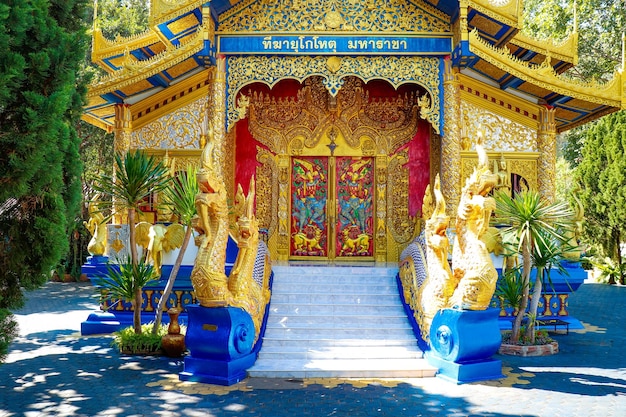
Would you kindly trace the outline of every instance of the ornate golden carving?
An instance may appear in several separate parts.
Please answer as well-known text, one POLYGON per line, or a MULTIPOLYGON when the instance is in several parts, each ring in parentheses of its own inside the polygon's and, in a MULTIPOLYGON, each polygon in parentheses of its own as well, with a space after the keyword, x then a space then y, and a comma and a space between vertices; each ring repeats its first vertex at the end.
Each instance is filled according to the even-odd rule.
POLYGON ((168 21, 200 7, 206 1, 192 0, 181 1, 177 0, 151 0, 150 20, 150 25, 154 26, 160 23, 168 21))
POLYGON ((256 213, 260 228, 265 229, 268 236, 272 236, 276 230, 277 224, 278 200, 274 197, 279 195, 278 190, 278 168, 274 156, 269 152, 261 147, 257 147, 257 161, 261 164, 256 168, 257 186, 257 200, 256 213))
POLYGON ((550 202, 554 202, 556 198, 556 191, 555 187, 556 181, 556 133, 555 112, 554 108, 541 107, 540 111, 541 117, 541 121, 537 141, 540 154, 538 170, 539 174, 538 183, 538 188, 543 197, 550 202))
POLYGON ((383 153, 388 153, 407 143, 412 137, 417 128, 418 119, 416 98, 412 94, 389 99, 370 100, 363 87, 363 82, 355 77, 347 77, 335 101, 328 93, 322 84, 322 78, 314 76, 306 79, 304 87, 297 93, 297 100, 290 98, 278 99, 258 93, 251 93, 249 127, 252 134, 260 141, 275 153, 301 154, 303 146, 313 149, 329 134, 329 129, 333 132, 339 131, 346 144, 354 149, 362 148, 366 154, 373 154, 378 150, 383 153))
POLYGON ((521 32, 517 32, 511 41, 511 44, 516 45, 529 50, 537 52, 545 56, 550 55, 555 59, 576 64, 578 60, 578 32, 572 32, 563 41, 556 43, 552 38, 542 39, 541 40, 533 38, 521 32))
POLYGON ((168 226, 161 224, 154 224, 146 222, 140 222, 135 226, 136 234, 136 241, 137 245, 141 246, 146 253, 146 257, 154 267, 155 276, 161 276, 162 257, 162 253, 171 251, 182 246, 185 233, 185 227, 178 223, 173 223, 168 226))
POLYGON ((408 169, 404 166, 408 161, 408 152, 403 150, 391 159, 388 170, 389 174, 388 197, 387 201, 390 220, 388 227, 396 242, 403 244, 407 243, 415 236, 416 222, 416 218, 409 216, 409 174, 408 169))
POLYGON ((204 120, 204 114, 208 101, 206 96, 184 107, 169 113, 133 132, 131 136, 131 147, 142 149, 156 149, 160 148, 169 149, 195 149, 199 148, 199 139, 201 135, 202 124, 204 120))
POLYGON ((460 157, 461 146, 460 141, 461 124, 460 117, 461 113, 460 106, 460 93, 458 75, 452 68, 451 62, 448 58, 445 62, 444 95, 444 113, 445 117, 443 137, 441 139, 441 171, 442 175, 441 180, 445 198, 449 203, 449 207, 455 208, 459 202, 461 184, 458 168, 460 157))
POLYGON ((376 156, 376 216, 374 232, 376 241, 375 250, 376 262, 382 262, 386 261, 387 245, 387 222, 388 218, 387 203, 387 189, 388 167, 388 159, 386 155, 376 156))
POLYGON ((85 228, 89 231, 92 236, 87 246, 87 249, 90 255, 97 256, 103 256, 106 250, 107 236, 107 230, 106 219, 98 207, 100 196, 99 195, 94 198, 94 200, 89 202, 88 211, 90 216, 87 222, 83 222, 85 228))
POLYGON ((215 67, 210 70, 209 77, 210 81, 209 88, 209 96, 210 104, 207 109, 209 122, 213 125, 215 138, 217 145, 215 151, 216 160, 220 168, 224 171, 224 160, 223 147, 225 140, 225 101, 226 97, 225 62, 225 58, 217 58, 215 67))
POLYGON ((321 77, 322 83, 333 97, 337 96, 340 86, 347 81, 347 76, 352 75, 366 82, 375 79, 382 79, 387 81, 395 88, 407 82, 416 83, 425 88, 428 94, 428 100, 422 98, 422 102, 428 107, 421 107, 421 113, 431 124, 436 132, 439 132, 440 116, 439 82, 440 72, 439 58, 417 57, 343 57, 341 68, 335 73, 331 73, 327 66, 326 57, 294 56, 277 57, 255 56, 234 57, 228 57, 228 66, 227 125, 229 130, 239 118, 235 101, 237 94, 247 84, 254 82, 262 82, 270 86, 285 78, 296 79, 302 83, 314 73, 321 77))
MULTIPOLYGON (((493 151, 537 152, 537 134, 535 130, 513 121, 503 116, 467 102, 461 101, 461 138, 468 137, 468 132, 475 132, 481 128, 484 132, 485 149, 493 151)), ((467 150, 471 149, 471 144, 468 149, 463 150, 467 150)))
POLYGON ((449 17, 433 7, 422 2, 415 3, 398 0, 390 0, 376 3, 376 8, 367 2, 358 2, 350 0, 323 0, 314 2, 297 0, 274 2, 260 2, 253 0, 247 0, 241 2, 220 16, 219 29, 224 33, 259 32, 267 31, 278 32, 305 32, 334 31, 402 33, 434 32, 439 33, 449 32, 449 17))
MULTIPOLYGON (((435 197, 435 205, 430 216, 426 219, 425 231, 427 272, 427 276, 420 290, 420 319, 419 323, 421 335, 424 340, 429 341, 431 323, 434 316, 439 310, 448 307, 448 303, 454 292, 461 277, 453 276, 448 259, 450 246, 448 237, 446 233, 449 225, 450 217, 446 215, 446 205, 440 187, 440 178, 437 174, 434 184, 433 193, 435 197)), ((424 197, 426 206, 428 198, 432 198, 429 194, 429 189, 424 197)))
POLYGON ((199 233, 199 247, 191 277, 191 281, 197 298, 202 306, 209 307, 235 306, 244 309, 251 317, 255 326, 255 338, 258 337, 266 305, 269 300, 269 290, 265 287, 266 279, 261 283, 256 282, 253 276, 259 241, 258 236, 258 226, 254 213, 255 186, 253 177, 250 183, 249 192, 246 197, 239 185, 238 190, 238 197, 232 210, 240 215, 234 228, 237 237, 239 252, 231 273, 227 279, 224 271, 229 228, 229 209, 227 205, 226 192, 215 150, 218 144, 209 133, 209 139, 202 153, 201 167, 197 175, 200 192, 196 197, 196 203, 199 219, 195 227, 199 233))
POLYGON ((618 71, 608 83, 601 83, 596 80, 586 83, 559 76, 551 65, 551 55, 546 56, 546 60, 540 65, 531 64, 512 55, 508 48, 497 48, 489 44, 486 40, 482 39, 476 30, 470 32, 470 50, 484 60, 518 78, 537 86, 559 94, 599 104, 607 105, 612 107, 621 108, 621 96, 622 75, 618 71))
POLYGON ((495 209, 495 200, 487 195, 497 183, 497 177, 489 171, 488 157, 482 145, 482 139, 479 134, 477 138, 476 148, 478 155, 478 164, 472 175, 468 178, 462 191, 457 213, 455 230, 456 234, 453 250, 453 281, 457 281, 458 285, 448 303, 449 307, 455 307, 474 310, 483 310, 487 308, 495 291, 498 275, 495 269, 488 251, 481 239, 488 229, 492 211, 495 209))
POLYGON ((289 186, 290 174, 289 176, 290 156, 282 154, 277 157, 278 173, 278 237, 277 242, 278 260, 287 260, 289 255, 289 206, 290 202, 289 193, 290 191, 289 186))
POLYGON ((520 21, 523 4, 523 0, 470 0, 466 3, 472 8, 487 16, 488 16, 503 24, 517 28, 520 27, 520 21))

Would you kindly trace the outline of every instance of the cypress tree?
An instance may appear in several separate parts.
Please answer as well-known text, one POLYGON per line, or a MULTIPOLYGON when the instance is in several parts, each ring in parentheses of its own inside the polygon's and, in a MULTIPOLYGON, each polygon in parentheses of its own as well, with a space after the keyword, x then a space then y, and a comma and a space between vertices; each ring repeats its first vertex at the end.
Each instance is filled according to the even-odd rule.
POLYGON ((80 206, 81 197, 79 145, 80 141, 74 127, 81 116, 86 85, 79 75, 89 41, 85 24, 86 0, 0 0, 0 309, 18 308, 23 302, 22 288, 33 289, 46 282, 52 270, 68 250, 68 224, 73 221, 80 206))
MULTIPOLYGON (((582 190, 579 196, 585 210, 584 236, 586 241, 595 245, 603 255, 610 258, 617 265, 622 265, 622 259, 620 249, 620 243, 626 236, 626 224, 624 220, 626 213, 626 112, 622 111, 607 116, 601 119, 588 131, 582 150, 582 159, 576 170, 576 176, 582 190)), ((619 280, 624 284, 624 275, 619 280)))

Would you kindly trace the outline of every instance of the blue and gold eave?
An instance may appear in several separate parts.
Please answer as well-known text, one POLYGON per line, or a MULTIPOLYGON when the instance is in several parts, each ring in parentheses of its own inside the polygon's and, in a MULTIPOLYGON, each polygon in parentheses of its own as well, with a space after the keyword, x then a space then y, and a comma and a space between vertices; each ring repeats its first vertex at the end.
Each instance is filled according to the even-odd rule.
POLYGON ((108 131, 113 131, 115 118, 115 105, 123 103, 131 104, 144 100, 153 95, 202 71, 215 63, 216 50, 214 39, 214 30, 217 16, 207 7, 202 7, 203 2, 194 1, 181 3, 175 11, 169 10, 169 15, 162 12, 156 14, 169 18, 159 23, 151 17, 152 28, 148 31, 132 38, 109 41, 104 38, 96 26, 94 31, 92 60, 106 70, 109 74, 90 86, 87 105, 82 118, 89 122, 108 131))
POLYGON ((626 80, 623 76, 625 69, 615 73, 613 78, 605 83, 593 82, 585 83, 563 77, 555 67, 556 60, 548 54, 538 59, 522 59, 514 53, 514 46, 496 47, 487 40, 481 37, 478 31, 474 30, 469 34, 469 38, 463 49, 473 58, 461 71, 490 85, 531 102, 555 109, 556 128, 559 133, 595 120, 607 114, 626 108, 626 80))

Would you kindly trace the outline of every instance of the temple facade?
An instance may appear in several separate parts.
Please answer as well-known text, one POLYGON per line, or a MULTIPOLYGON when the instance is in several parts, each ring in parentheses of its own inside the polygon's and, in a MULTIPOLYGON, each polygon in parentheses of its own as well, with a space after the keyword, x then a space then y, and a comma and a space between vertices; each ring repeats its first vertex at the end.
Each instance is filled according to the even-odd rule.
MULTIPOLYGON (((478 164, 474 144, 480 134, 498 180, 497 186, 513 193, 526 188, 537 189, 549 200, 555 199, 556 134, 626 107, 626 82, 621 71, 607 84, 576 82, 560 75, 578 62, 576 26, 564 42, 531 39, 520 32, 523 0, 429 0, 376 2, 369 0, 232 0, 192 1, 151 0, 150 30, 131 38, 104 39, 95 20, 92 59, 109 74, 90 86, 84 120, 115 134, 115 151, 141 149, 162 159, 173 173, 198 164, 206 142, 215 141, 215 154, 232 203, 238 183, 246 190, 252 176, 256 181, 256 219, 272 260, 301 260, 398 262, 401 251, 420 233, 421 204, 426 187, 439 174, 448 209, 456 209, 464 181, 478 164)), ((145 214, 153 223, 172 220, 157 209, 158 196, 145 214)))

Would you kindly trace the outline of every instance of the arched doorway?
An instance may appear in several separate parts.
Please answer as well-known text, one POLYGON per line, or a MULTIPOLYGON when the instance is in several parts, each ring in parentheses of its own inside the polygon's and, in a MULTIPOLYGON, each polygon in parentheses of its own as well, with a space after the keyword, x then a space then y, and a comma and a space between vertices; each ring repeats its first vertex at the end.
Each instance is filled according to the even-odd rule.
POLYGON ((373 80, 367 83, 354 76, 346 76, 337 94, 330 95, 320 76, 311 76, 301 83, 295 80, 282 80, 272 88, 260 83, 251 84, 240 90, 240 96, 249 101, 248 118, 238 121, 235 131, 235 181, 244 185, 253 173, 257 178, 257 218, 269 241, 268 245, 280 260, 387 260, 389 250, 395 253, 416 233, 415 224, 424 190, 430 179, 430 124, 420 118, 420 99, 426 92, 418 85, 405 85, 395 88, 383 80, 373 80))

